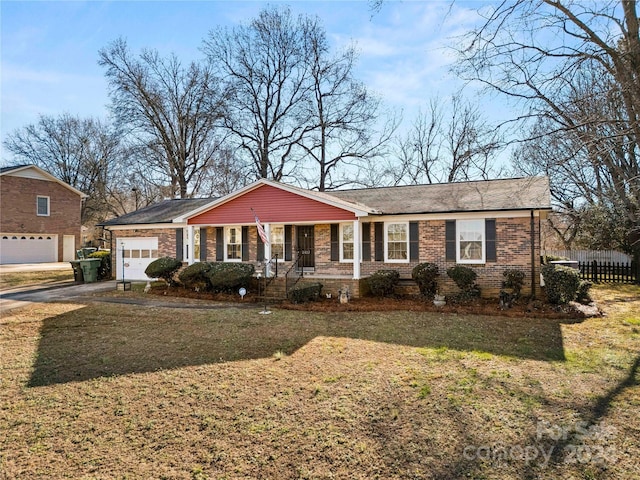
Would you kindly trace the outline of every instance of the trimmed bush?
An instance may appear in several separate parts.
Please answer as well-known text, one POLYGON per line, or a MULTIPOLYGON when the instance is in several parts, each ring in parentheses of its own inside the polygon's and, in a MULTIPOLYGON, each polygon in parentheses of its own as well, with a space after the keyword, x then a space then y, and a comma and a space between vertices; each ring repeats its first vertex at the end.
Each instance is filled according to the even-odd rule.
POLYGON ((249 288, 252 277, 254 273, 255 269, 253 264, 237 263, 230 263, 219 262, 215 263, 210 263, 211 267, 207 273, 208 280, 214 292, 224 292, 235 293, 240 287, 249 288))
POLYGON ((576 299, 581 280, 579 274, 578 270, 568 267, 560 265, 549 264, 542 267, 542 272, 545 284, 545 290, 548 301, 555 304, 565 304, 576 299))
POLYGON ((576 301, 583 303, 587 303, 591 301, 591 297, 590 296, 589 291, 593 285, 592 281, 582 280, 579 285, 578 289, 576 293, 576 301))
POLYGON ((101 259, 101 263, 98 269, 98 280, 106 280, 111 279, 111 256, 110 251, 104 250, 99 250, 88 255, 88 258, 97 258, 101 259))
POLYGON ((437 292, 438 286, 438 282, 437 277, 439 276, 437 264, 425 262, 427 263, 421 263, 415 266, 412 271, 412 278, 417 283, 422 295, 428 298, 433 298, 437 292))
POLYGON ((180 273, 178 277, 181 284, 190 289, 203 290, 208 290, 210 286, 209 280, 207 275, 211 268, 211 263, 205 262, 197 262, 184 268, 180 273))
POLYGON ((389 296, 393 295, 395 286, 399 283, 400 274, 394 270, 379 270, 367 278, 367 284, 372 295, 379 297, 389 296))
POLYGON ((464 302, 480 296, 480 287, 475 282, 477 275, 473 269, 462 265, 457 265, 448 269, 447 270, 447 274, 456 284, 461 291, 451 299, 455 301, 464 302))
POLYGON ((311 301, 317 301, 320 297, 322 288, 322 284, 318 283, 312 284, 304 284, 293 288, 289 290, 289 297, 292 303, 305 303, 311 301))
POLYGON ((464 292, 472 290, 474 287, 477 276, 476 272, 472 269, 468 267, 460 265, 448 268, 446 274, 453 280, 460 290, 464 292))
POLYGON ((520 270, 514 269, 508 269, 503 272, 505 279, 502 284, 503 288, 512 290, 513 294, 516 298, 520 296, 521 291, 524 284, 525 273, 520 270))
POLYGON ((149 264, 145 270, 145 274, 150 278, 159 278, 165 281, 170 286, 175 285, 174 276, 181 267, 183 262, 172 257, 161 257, 149 264))

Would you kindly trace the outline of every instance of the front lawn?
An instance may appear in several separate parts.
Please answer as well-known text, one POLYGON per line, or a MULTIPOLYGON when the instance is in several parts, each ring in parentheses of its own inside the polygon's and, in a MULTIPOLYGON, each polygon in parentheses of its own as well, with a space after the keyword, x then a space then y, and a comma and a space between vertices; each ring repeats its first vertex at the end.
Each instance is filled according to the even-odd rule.
POLYGON ((640 287, 596 288, 595 293, 610 315, 579 321, 441 314, 432 312, 329 313, 276 310, 269 316, 251 308, 179 309, 107 304, 37 304, 0 319, 0 470, 9 478, 183 478, 188 479, 399 478, 547 478, 638 478, 640 423, 640 287))

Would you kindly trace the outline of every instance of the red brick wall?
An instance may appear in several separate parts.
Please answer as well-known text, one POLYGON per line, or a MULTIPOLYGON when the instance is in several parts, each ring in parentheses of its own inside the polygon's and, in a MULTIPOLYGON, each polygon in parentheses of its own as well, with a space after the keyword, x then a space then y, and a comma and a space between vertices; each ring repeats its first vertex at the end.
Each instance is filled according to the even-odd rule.
MULTIPOLYGON (((476 265, 472 264, 464 264, 478 273, 477 282, 480 286, 484 296, 497 296, 503 279, 503 272, 507 269, 519 269, 525 273, 525 291, 530 293, 531 285, 531 246, 530 219, 525 217, 496 218, 496 236, 497 262, 476 265)), ((436 220, 432 221, 419 221, 420 242, 419 247, 419 260, 408 263, 363 262, 361 270, 362 276, 367 276, 381 269, 391 269, 399 271, 402 278, 410 278, 413 267, 422 262, 430 262, 438 265, 440 274, 440 289, 445 294, 457 291, 457 287, 446 274, 446 270, 457 263, 445 260, 445 220, 436 220)), ((539 264, 540 246, 538 242, 539 225, 536 217, 534 224, 535 251, 534 255, 536 268, 535 282, 539 280, 539 264)), ((373 241, 373 230, 370 235, 373 241)), ((372 259, 374 248, 372 243, 372 259)))
POLYGON ((63 260, 63 235, 74 235, 76 249, 81 247, 81 200, 80 196, 57 182, 20 177, 8 175, 3 175, 0 179, 0 231, 4 233, 42 233, 58 235, 58 262, 63 260), (37 216, 37 196, 46 196, 50 198, 50 216, 37 216))
MULTIPOLYGON (((503 272, 512 268, 522 270, 525 274, 525 294, 531 291, 531 246, 530 219, 525 217, 496 218, 496 236, 497 262, 478 265, 465 264, 478 274, 477 282, 481 288, 484 296, 496 296, 504 279, 503 272)), ((440 273, 440 289, 444 294, 456 292, 457 288, 446 274, 446 270, 457 263, 445 261, 445 220, 419 221, 419 260, 406 263, 390 263, 371 261, 362 262, 361 276, 366 277, 381 269, 391 269, 399 271, 402 278, 411 278, 411 271, 418 263, 431 262, 438 265, 440 273)), ((317 224, 315 228, 315 276, 352 275, 354 266, 350 263, 330 262, 330 224, 317 224)), ((127 237, 157 236, 159 240, 159 256, 175 256, 175 228, 163 229, 115 231, 114 237, 127 237)), ((256 264, 256 271, 261 270, 262 264, 257 264, 257 231, 254 225, 249 227, 249 262, 256 264)), ((214 228, 207 228, 207 261, 215 261, 216 237, 214 228)), ((534 278, 538 283, 540 246, 538 243, 539 223, 536 217, 534 224, 536 274, 534 278)), ((280 262, 278 266, 278 276, 284 275, 293 262, 280 262)), ((374 258, 374 226, 371 222, 371 257, 374 258)), ((296 242, 296 231, 293 227, 293 251, 295 260, 296 242)), ((345 279, 337 279, 330 285, 333 290, 345 279)), ((353 290, 355 295, 358 290, 354 285, 353 290)))

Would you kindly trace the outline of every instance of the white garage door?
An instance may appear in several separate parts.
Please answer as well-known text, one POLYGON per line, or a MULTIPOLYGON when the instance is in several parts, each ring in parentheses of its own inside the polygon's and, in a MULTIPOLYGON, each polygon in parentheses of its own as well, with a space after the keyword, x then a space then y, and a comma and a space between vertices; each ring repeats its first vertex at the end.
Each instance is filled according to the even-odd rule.
POLYGON ((117 243, 116 268, 116 280, 122 280, 124 271, 124 280, 149 280, 144 272, 146 268, 150 263, 158 258, 158 237, 133 237, 118 239, 117 243))
POLYGON ((57 262, 57 235, 33 234, 3 234, 0 238, 0 264, 34 263, 57 262))

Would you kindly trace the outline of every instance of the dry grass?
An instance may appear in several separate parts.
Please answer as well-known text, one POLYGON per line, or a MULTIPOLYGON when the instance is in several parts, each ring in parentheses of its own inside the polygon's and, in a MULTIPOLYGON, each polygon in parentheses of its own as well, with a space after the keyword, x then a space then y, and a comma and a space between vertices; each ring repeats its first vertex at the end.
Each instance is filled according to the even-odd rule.
POLYGON ((8 478, 170 478, 191 479, 396 478, 534 478, 615 479, 640 478, 637 468, 640 432, 640 288, 596 289, 596 293, 609 315, 572 323, 561 320, 440 314, 432 312, 329 313, 274 310, 271 315, 259 315, 255 309, 176 309, 93 303, 85 305, 57 304, 37 305, 13 313, 0 321, 0 471, 8 478))
POLYGON ((0 289, 18 287, 18 286, 41 285, 46 285, 52 283, 64 281, 72 281, 74 278, 73 270, 52 270, 48 271, 29 272, 1 273, 0 276, 0 289))

